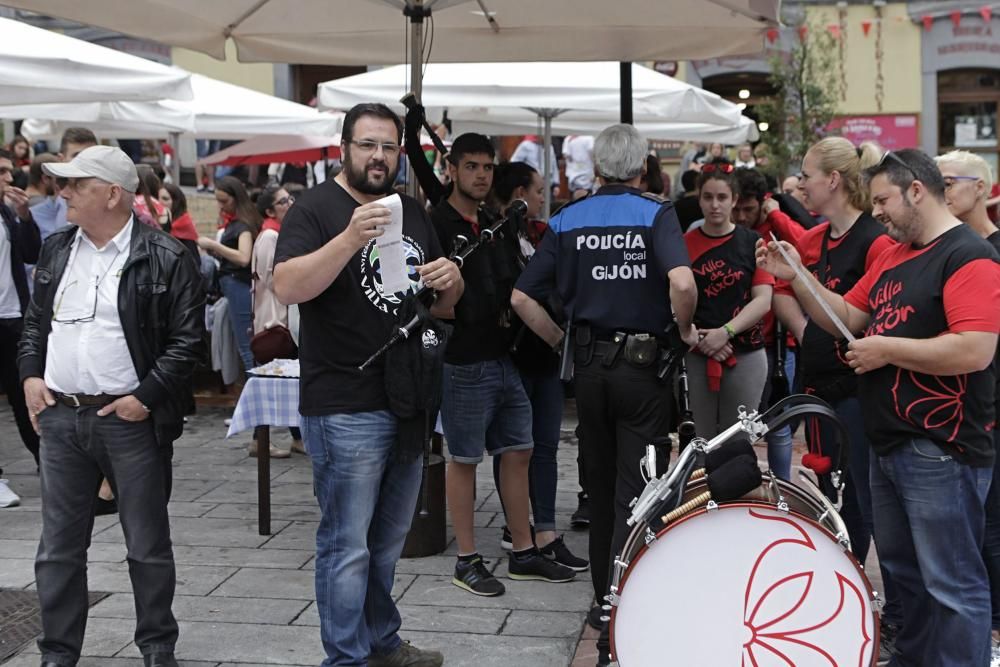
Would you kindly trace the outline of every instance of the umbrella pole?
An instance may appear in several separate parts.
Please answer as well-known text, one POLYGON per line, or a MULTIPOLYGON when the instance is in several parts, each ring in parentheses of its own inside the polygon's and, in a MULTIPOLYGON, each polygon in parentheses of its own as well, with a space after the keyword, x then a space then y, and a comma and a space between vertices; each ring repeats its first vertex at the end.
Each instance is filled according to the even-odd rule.
MULTIPOLYGON (((422 94, 422 68, 423 24, 424 18, 430 14, 429 9, 424 8, 424 0, 409 0, 404 9, 404 14, 410 18, 411 37, 411 51, 410 56, 411 74, 410 89, 413 93, 417 102, 421 104, 422 94)), ((407 193, 416 198, 418 194, 419 187, 411 161, 415 156, 407 156, 407 193)))
POLYGON ((551 163, 552 135, 552 120, 554 113, 550 110, 544 110, 542 114, 543 122, 543 151, 544 181, 546 186, 544 192, 543 220, 548 221, 551 212, 552 196, 552 181, 551 177, 555 166, 551 163))
POLYGON ((620 62, 620 115, 621 123, 633 124, 633 103, 632 66, 632 62, 620 62))
POLYGON ((179 145, 180 139, 180 132, 170 132, 168 136, 168 141, 173 149, 173 158, 171 166, 171 175, 174 185, 180 188, 180 149, 179 145))

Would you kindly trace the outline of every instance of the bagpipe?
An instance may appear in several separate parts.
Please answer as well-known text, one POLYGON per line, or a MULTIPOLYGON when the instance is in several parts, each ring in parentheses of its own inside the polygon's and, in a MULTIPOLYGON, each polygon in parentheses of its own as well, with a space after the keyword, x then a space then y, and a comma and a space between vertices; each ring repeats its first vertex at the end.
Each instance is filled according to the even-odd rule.
MULTIPOLYGON (((471 243, 467 237, 460 235, 455 238, 452 252, 448 257, 461 269, 468 257, 485 244, 489 244, 501 230, 508 225, 517 223, 527 212, 527 203, 523 200, 517 199, 512 202, 505 216, 497 217, 488 212, 485 217, 492 220, 492 224, 481 231, 478 238, 471 243)), ((389 349, 411 336, 430 313, 424 309, 418 309, 417 313, 399 326, 388 340, 374 353, 358 367, 359 372, 363 372, 387 353, 389 349)), ((414 300, 422 301, 433 291, 422 283, 420 287, 413 295, 414 300)), ((487 209, 481 207, 482 212, 487 209)))

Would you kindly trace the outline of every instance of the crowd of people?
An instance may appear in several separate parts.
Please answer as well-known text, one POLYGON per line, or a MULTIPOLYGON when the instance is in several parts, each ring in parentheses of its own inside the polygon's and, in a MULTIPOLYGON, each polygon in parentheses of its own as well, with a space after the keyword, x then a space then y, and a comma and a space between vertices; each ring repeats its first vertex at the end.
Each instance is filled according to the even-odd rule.
MULTIPOLYGON (((136 642, 148 666, 171 667, 179 629, 170 609, 175 583, 167 514, 172 447, 191 405, 194 368, 206 354, 206 302, 225 302, 224 332, 245 371, 278 357, 299 356, 301 429, 292 429, 292 450, 310 456, 321 517, 317 530, 316 593, 326 665, 437 666, 443 655, 400 640, 401 618, 390 592, 421 484, 421 452, 437 413, 448 449, 447 500, 458 546, 451 581, 470 595, 503 596, 505 578, 478 553, 474 522, 476 467, 489 452, 506 523, 496 536, 508 552, 506 578, 560 584, 589 571, 595 602, 587 620, 601 631, 598 664, 610 664, 611 640, 605 609, 613 564, 626 539, 629 504, 645 486, 639 462, 653 443, 665 467, 679 418, 672 376, 660 372, 660 351, 681 345, 696 433, 709 439, 733 424, 741 407, 764 409, 792 390, 825 399, 848 429, 843 485, 830 473, 840 465, 836 434, 825 423, 806 421, 804 466, 813 470, 847 525, 853 554, 863 566, 874 542, 885 590, 879 664, 980 667, 1000 658, 1000 495, 996 459, 997 337, 1000 327, 1000 233, 990 215, 993 175, 980 156, 957 150, 936 158, 828 137, 810 147, 797 173, 778 181, 767 167, 766 147, 710 145, 684 154, 675 189, 635 128, 616 124, 595 137, 568 137, 561 145, 569 191, 542 177, 544 157, 536 137, 526 137, 509 161, 499 162, 491 139, 471 132, 455 138, 441 168, 421 158, 419 105, 403 120, 384 105, 360 104, 344 117, 340 173, 304 191, 273 185, 253 193, 232 174, 199 182, 219 203, 218 235, 198 235, 183 191, 80 127, 66 131, 58 154, 31 154, 26 140, 0 151, 0 381, 42 478, 43 526, 36 567, 43 622, 42 666, 76 664, 86 618, 86 546, 95 513, 118 511, 125 534, 137 611, 136 642), (580 506, 572 522, 590 528, 587 558, 570 552, 556 519, 557 455, 570 366, 578 417, 580 506), (400 195, 401 243, 410 287, 396 292, 384 289, 379 239, 394 222, 390 203, 405 148, 427 202, 400 195), (421 334, 370 364, 365 361, 413 314, 421 334), (545 189, 571 200, 545 221, 545 189)), ((767 466, 779 479, 792 479, 792 429, 767 433, 767 466)))

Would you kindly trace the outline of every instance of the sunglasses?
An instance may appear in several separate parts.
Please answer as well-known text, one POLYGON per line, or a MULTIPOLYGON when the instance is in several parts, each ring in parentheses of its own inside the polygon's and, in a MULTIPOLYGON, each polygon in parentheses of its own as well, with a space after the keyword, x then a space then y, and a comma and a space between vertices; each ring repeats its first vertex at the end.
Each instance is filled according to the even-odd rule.
POLYGON ((911 167, 897 155, 890 150, 887 150, 877 164, 876 167, 882 167, 888 159, 899 165, 909 172, 915 181, 919 181, 920 179, 912 167, 911 167))
POLYGON ((702 166, 701 171, 703 173, 713 173, 717 172, 725 174, 734 173, 735 167, 732 163, 724 162, 719 163, 709 163, 702 166))

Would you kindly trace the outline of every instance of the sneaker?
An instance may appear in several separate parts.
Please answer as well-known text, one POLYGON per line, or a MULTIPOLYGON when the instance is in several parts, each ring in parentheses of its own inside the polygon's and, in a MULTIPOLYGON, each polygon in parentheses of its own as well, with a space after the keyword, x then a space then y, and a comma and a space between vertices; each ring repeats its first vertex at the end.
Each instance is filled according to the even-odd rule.
POLYGON ((485 563, 479 555, 469 561, 457 560, 452 583, 457 586, 464 589, 473 594, 488 597, 493 597, 501 595, 505 592, 505 587, 486 567, 485 563))
POLYGON ((199 184, 196 189, 197 194, 198 193, 204 193, 206 190, 206 186, 203 184, 199 184))
POLYGON ((896 640, 898 633, 898 627, 888 623, 882 622, 880 626, 880 636, 879 655, 877 665, 881 667, 889 664, 893 657, 899 654, 895 647, 896 640))
POLYGON ((544 547, 539 548, 539 553, 544 557, 556 563, 563 565, 576 572, 585 572, 589 567, 589 562, 573 554, 564 543, 563 537, 561 535, 544 547))
POLYGON ((439 652, 422 650, 404 640, 394 652, 388 655, 371 654, 368 659, 368 667, 440 667, 443 663, 443 655, 439 652))
POLYGON ((117 514, 118 510, 117 502, 116 498, 111 498, 110 500, 102 498, 98 496, 95 502, 94 508, 95 516, 101 516, 117 514))
POLYGON ((601 620, 605 613, 600 605, 596 605, 591 608, 587 614, 587 624, 591 627, 599 631, 603 629, 605 622, 601 620))
POLYGON ((0 508, 13 507, 20 504, 20 497, 9 487, 9 481, 5 479, 0 479, 0 508))
POLYGON ((291 453, 296 453, 306 455, 307 451, 302 440, 293 439, 290 449, 291 453))
POLYGON ((232 422, 232 419, 230 418, 226 418, 223 420, 224 426, 228 427, 231 426, 232 422))
POLYGON ((521 556, 512 553, 508 560, 508 574, 511 579, 531 581, 546 581, 552 583, 564 583, 574 580, 576 573, 568 567, 547 559, 540 554, 537 549, 532 549, 528 554, 521 556))
POLYGON ((990 667, 1000 667, 1000 642, 994 633, 991 637, 991 658, 990 667))
MULTIPOLYGON (((513 550, 512 536, 507 526, 505 525, 502 530, 502 532, 500 544, 502 549, 509 552, 513 550)), ((533 525, 529 525, 533 545, 535 542, 535 529, 533 525)))
POLYGON ((588 496, 580 494, 578 502, 578 507, 571 517, 570 523, 572 528, 580 530, 589 528, 590 524, 589 507, 589 500, 588 496))

